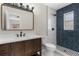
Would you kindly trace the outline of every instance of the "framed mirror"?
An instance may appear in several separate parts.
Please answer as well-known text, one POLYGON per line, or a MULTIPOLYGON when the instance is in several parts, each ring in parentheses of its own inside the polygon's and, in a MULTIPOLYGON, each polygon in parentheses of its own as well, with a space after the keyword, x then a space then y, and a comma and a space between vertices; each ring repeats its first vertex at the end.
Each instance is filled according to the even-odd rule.
POLYGON ((64 13, 64 30, 74 30, 74 11, 69 11, 71 12, 64 13))
POLYGON ((2 11, 1 9, 2 15, 1 20, 2 18, 2 29, 5 30, 33 30, 34 26, 34 14, 35 13, 31 12, 17 8, 15 8, 11 6, 5 5, 3 4, 1 7, 2 11))

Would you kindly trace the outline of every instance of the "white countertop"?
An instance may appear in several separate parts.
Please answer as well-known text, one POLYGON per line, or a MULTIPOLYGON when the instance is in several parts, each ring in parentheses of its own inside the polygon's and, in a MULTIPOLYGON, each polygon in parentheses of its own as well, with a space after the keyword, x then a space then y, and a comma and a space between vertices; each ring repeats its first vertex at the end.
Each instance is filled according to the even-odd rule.
POLYGON ((25 37, 20 37, 10 38, 12 37, 8 38, 0 38, 0 44, 10 43, 15 42, 21 41, 34 39, 37 38, 42 38, 42 36, 33 35, 29 35, 25 37))

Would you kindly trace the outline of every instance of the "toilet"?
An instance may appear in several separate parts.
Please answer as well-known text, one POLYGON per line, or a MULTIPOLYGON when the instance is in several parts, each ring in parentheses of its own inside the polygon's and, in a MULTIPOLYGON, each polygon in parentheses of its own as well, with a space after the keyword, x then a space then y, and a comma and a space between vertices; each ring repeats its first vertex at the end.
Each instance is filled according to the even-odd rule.
POLYGON ((54 52, 56 50, 56 46, 54 44, 50 43, 45 43, 47 44, 44 44, 47 50, 51 52, 54 52))
POLYGON ((52 43, 48 42, 48 37, 43 37, 42 42, 43 46, 44 44, 45 49, 51 52, 52 51, 53 53, 56 49, 56 46, 52 43))
POLYGON ((48 36, 43 36, 42 39, 42 55, 45 56, 50 56, 54 55, 55 49, 56 51, 56 46, 48 40, 48 36))
POLYGON ((53 56, 56 49, 56 46, 50 43, 46 43, 45 45, 44 43, 44 49, 43 51, 42 49, 43 53, 42 55, 47 56, 53 56))

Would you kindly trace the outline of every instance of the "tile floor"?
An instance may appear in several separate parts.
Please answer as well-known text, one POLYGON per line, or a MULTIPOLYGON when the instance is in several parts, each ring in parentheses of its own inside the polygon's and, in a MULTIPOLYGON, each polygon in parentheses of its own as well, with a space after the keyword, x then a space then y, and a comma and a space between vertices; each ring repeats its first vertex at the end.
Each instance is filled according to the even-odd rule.
POLYGON ((47 48, 46 47, 42 47, 42 56, 64 56, 56 51, 51 51, 47 50, 47 48))

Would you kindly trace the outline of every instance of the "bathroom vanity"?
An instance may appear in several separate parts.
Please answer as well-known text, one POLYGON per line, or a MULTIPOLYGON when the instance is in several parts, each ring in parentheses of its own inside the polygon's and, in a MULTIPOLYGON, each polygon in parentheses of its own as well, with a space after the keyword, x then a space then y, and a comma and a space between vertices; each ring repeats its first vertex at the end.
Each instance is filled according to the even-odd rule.
POLYGON ((35 55, 41 56, 41 37, 35 37, 37 38, 33 38, 26 40, 28 39, 24 39, 22 40, 18 39, 17 41, 12 41, 14 42, 10 41, 12 42, 7 42, 7 40, 5 44, 2 40, 3 43, 0 43, 0 56, 37 56, 35 55))
POLYGON ((33 10, 31 11, 29 11, 23 8, 14 6, 6 3, 5 3, 1 5, 1 28, 2 30, 7 32, 10 31, 21 31, 20 34, 15 34, 18 36, 14 38, 15 37, 11 38, 13 37, 10 38, 10 36, 8 37, 0 37, 0 56, 31 56, 40 55, 41 57, 41 37, 36 35, 29 35, 25 36, 25 33, 22 33, 22 31, 30 30, 34 30, 34 14, 33 10))

